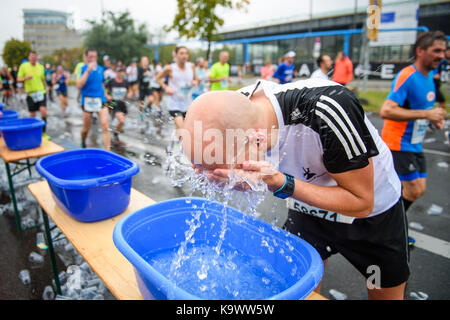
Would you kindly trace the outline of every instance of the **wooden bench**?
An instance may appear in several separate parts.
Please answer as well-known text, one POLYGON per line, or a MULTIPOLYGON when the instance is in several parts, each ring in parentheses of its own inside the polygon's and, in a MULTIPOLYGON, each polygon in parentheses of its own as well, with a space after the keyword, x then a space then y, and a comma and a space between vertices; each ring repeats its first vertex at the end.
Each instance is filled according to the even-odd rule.
POLYGON ((36 148, 16 151, 8 149, 2 136, 0 139, 0 155, 5 164, 9 187, 14 211, 17 226, 20 231, 22 231, 22 226, 19 211, 18 213, 17 203, 15 195, 15 190, 13 182, 13 177, 23 171, 27 169, 31 178, 31 168, 37 162, 31 163, 30 159, 43 157, 52 154, 64 151, 64 148, 48 140, 43 139, 41 145, 36 148), (11 171, 10 164, 16 164, 12 173, 11 171))
MULTIPOLYGON (((133 265, 118 251, 113 242, 113 230, 118 221, 126 215, 156 202, 133 188, 132 187, 130 195, 130 204, 126 211, 115 217, 105 220, 97 222, 87 223, 80 222, 72 218, 60 209, 55 202, 52 196, 51 191, 46 181, 43 181, 31 184, 27 187, 37 200, 42 209, 47 238, 51 240, 50 235, 47 214, 84 259, 117 299, 126 300, 139 300, 143 299, 137 285, 133 265)), ((57 284, 57 293, 62 294, 59 285, 58 272, 52 243, 48 240, 49 254, 51 259, 55 281, 57 284)), ((311 293, 307 299, 314 300, 321 300, 325 298, 315 293, 311 293)))

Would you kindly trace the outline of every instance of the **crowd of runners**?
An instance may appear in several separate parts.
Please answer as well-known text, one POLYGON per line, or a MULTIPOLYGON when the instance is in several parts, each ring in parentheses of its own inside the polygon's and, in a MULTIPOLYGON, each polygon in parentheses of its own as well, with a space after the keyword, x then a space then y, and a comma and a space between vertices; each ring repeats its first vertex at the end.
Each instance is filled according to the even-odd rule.
MULTIPOLYGON (((32 50, 20 66, 3 67, 0 74, 2 81, 3 104, 8 105, 14 96, 21 103, 26 103, 30 116, 35 117, 38 111, 43 121, 47 123, 46 101, 55 102, 57 96, 63 117, 65 116, 68 103, 68 91, 69 81, 74 79, 78 92, 77 100, 83 112, 83 127, 81 131, 81 147, 86 148, 86 138, 89 132, 92 120, 99 119, 102 130, 102 137, 104 148, 109 150, 112 144, 120 144, 119 135, 122 131, 128 110, 127 105, 131 102, 137 101, 141 120, 154 109, 158 116, 162 114, 161 102, 164 95, 167 96, 167 111, 173 117, 176 128, 182 128, 185 114, 192 100, 208 90, 226 90, 229 86, 229 75, 228 52, 221 52, 219 61, 209 69, 206 59, 199 58, 194 62, 189 62, 189 50, 185 47, 176 47, 173 53, 173 62, 164 66, 155 60, 150 63, 149 57, 134 58, 128 66, 117 60, 113 60, 107 55, 99 58, 96 49, 87 49, 83 56, 83 61, 79 62, 71 73, 62 66, 41 65, 38 61, 38 54, 32 50), (117 125, 110 131, 110 119, 117 119, 117 125)), ((44 128, 44 138, 50 139, 44 128)))

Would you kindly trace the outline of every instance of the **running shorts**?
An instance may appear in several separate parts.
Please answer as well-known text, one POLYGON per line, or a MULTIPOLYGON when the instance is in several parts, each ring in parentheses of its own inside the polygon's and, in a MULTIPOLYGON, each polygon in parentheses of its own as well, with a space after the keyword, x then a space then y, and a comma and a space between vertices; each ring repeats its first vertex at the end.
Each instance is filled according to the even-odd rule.
POLYGON ((409 265, 409 251, 406 215, 401 198, 395 205, 385 212, 375 216, 367 218, 354 219, 352 224, 335 222, 313 216, 290 209, 287 221, 282 228, 300 237, 312 245, 318 252, 324 261, 335 253, 339 253, 347 259, 366 279, 373 275, 373 266, 378 266, 380 272, 379 285, 384 288, 397 286, 408 280, 410 274, 409 265))
POLYGON ((393 156, 394 166, 397 173, 401 181, 411 181, 420 178, 427 178, 426 167, 426 163, 425 158, 423 153, 418 153, 403 151, 391 151, 393 156))
POLYGON ((152 95, 153 92, 152 89, 148 88, 143 88, 139 89, 139 99, 140 101, 144 101, 147 96, 152 95))
POLYGON ((30 112, 34 112, 39 111, 40 107, 46 107, 46 96, 44 93, 44 98, 43 100, 38 102, 34 102, 31 96, 27 96, 26 99, 27 104, 29 113, 30 112))

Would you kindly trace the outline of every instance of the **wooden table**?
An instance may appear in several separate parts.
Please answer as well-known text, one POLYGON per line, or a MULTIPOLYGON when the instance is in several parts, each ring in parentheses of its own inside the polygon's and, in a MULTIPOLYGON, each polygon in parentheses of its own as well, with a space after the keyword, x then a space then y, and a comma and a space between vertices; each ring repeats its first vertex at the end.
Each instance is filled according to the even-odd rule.
MULTIPOLYGON (((47 239, 51 239, 48 227, 48 215, 84 259, 117 299, 126 300, 143 300, 142 296, 138 288, 133 266, 118 250, 113 243, 113 230, 118 221, 126 215, 156 202, 133 188, 132 187, 130 195, 130 204, 126 211, 119 215, 109 219, 97 222, 87 223, 80 222, 72 218, 60 209, 55 202, 52 196, 51 191, 46 181, 42 181, 31 184, 27 187, 37 200, 42 209, 47 239)), ((51 259, 55 281, 57 284, 57 292, 60 294, 59 282, 52 242, 48 240, 49 254, 51 259)), ((325 298, 315 293, 311 293, 307 298, 309 300, 323 300, 325 298)))
POLYGON ((22 231, 21 219, 17 208, 17 204, 14 186, 12 178, 16 175, 27 169, 31 178, 31 167, 35 165, 36 161, 32 164, 29 159, 37 158, 64 151, 64 148, 48 140, 44 139, 39 147, 31 149, 16 151, 8 149, 2 136, 0 139, 0 155, 3 160, 4 161, 10 190, 13 207, 16 219, 16 223, 19 230, 22 231), (11 172, 10 163, 15 164, 15 166, 12 173, 11 172), (25 163, 20 161, 25 160, 25 163))

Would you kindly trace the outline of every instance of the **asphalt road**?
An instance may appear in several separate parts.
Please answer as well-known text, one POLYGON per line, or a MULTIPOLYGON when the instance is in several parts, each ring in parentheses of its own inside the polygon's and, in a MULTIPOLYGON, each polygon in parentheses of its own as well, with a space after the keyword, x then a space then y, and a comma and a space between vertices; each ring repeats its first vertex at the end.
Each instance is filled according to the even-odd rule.
MULTIPOLYGON (((408 213, 408 221, 418 223, 424 228, 420 231, 412 229, 417 242, 415 247, 411 252, 411 273, 406 292, 406 299, 412 299, 411 292, 424 292, 432 299, 450 299, 450 235, 448 231, 450 226, 449 181, 450 147, 445 141, 443 131, 431 131, 427 133, 424 145, 428 171, 428 184, 426 194, 416 202, 408 213), (442 208, 442 212, 436 216, 427 213, 433 204, 442 208)), ((2 211, 0 215, 0 240, 2 257, 0 261, 0 299, 40 299, 45 286, 51 284, 52 276, 48 254, 45 258, 44 265, 38 268, 31 268, 28 259, 29 252, 36 251, 36 229, 27 230, 21 234, 17 230, 13 217, 5 212, 10 204, 5 173, 1 171, 0 200, 2 211), (30 268, 32 279, 31 286, 23 286, 18 277, 19 270, 30 268)), ((136 102, 131 102, 125 128, 125 133, 120 136, 125 145, 113 150, 139 163, 141 171, 133 180, 133 187, 157 201, 190 195, 191 189, 186 185, 181 188, 172 187, 162 168, 167 142, 173 127, 167 116, 147 127, 138 118, 136 102), (158 135, 158 125, 161 131, 158 135)), ((48 107, 48 133, 54 142, 68 149, 74 149, 80 147, 81 111, 76 101, 76 89, 71 87, 69 93, 69 102, 68 117, 62 118, 58 103, 51 103, 48 107)), ((334 289, 344 293, 351 299, 367 299, 364 277, 338 253, 329 259, 323 279, 322 294, 330 299, 329 289, 334 289)), ((283 225, 287 213, 283 202, 269 194, 258 210, 262 219, 272 223, 277 216, 277 225, 283 225)), ((98 121, 93 123, 88 140, 88 146, 102 148, 101 132, 98 121)), ((382 121, 376 114, 368 114, 369 118, 377 128, 381 129, 382 121)), ((12 106, 24 116, 28 115, 23 103, 16 102, 12 106)), ((63 263, 58 259, 59 270, 65 269, 63 263)), ((24 207, 22 211, 36 210, 37 208, 24 207)), ((39 175, 33 171, 33 177, 39 180, 39 175)))

